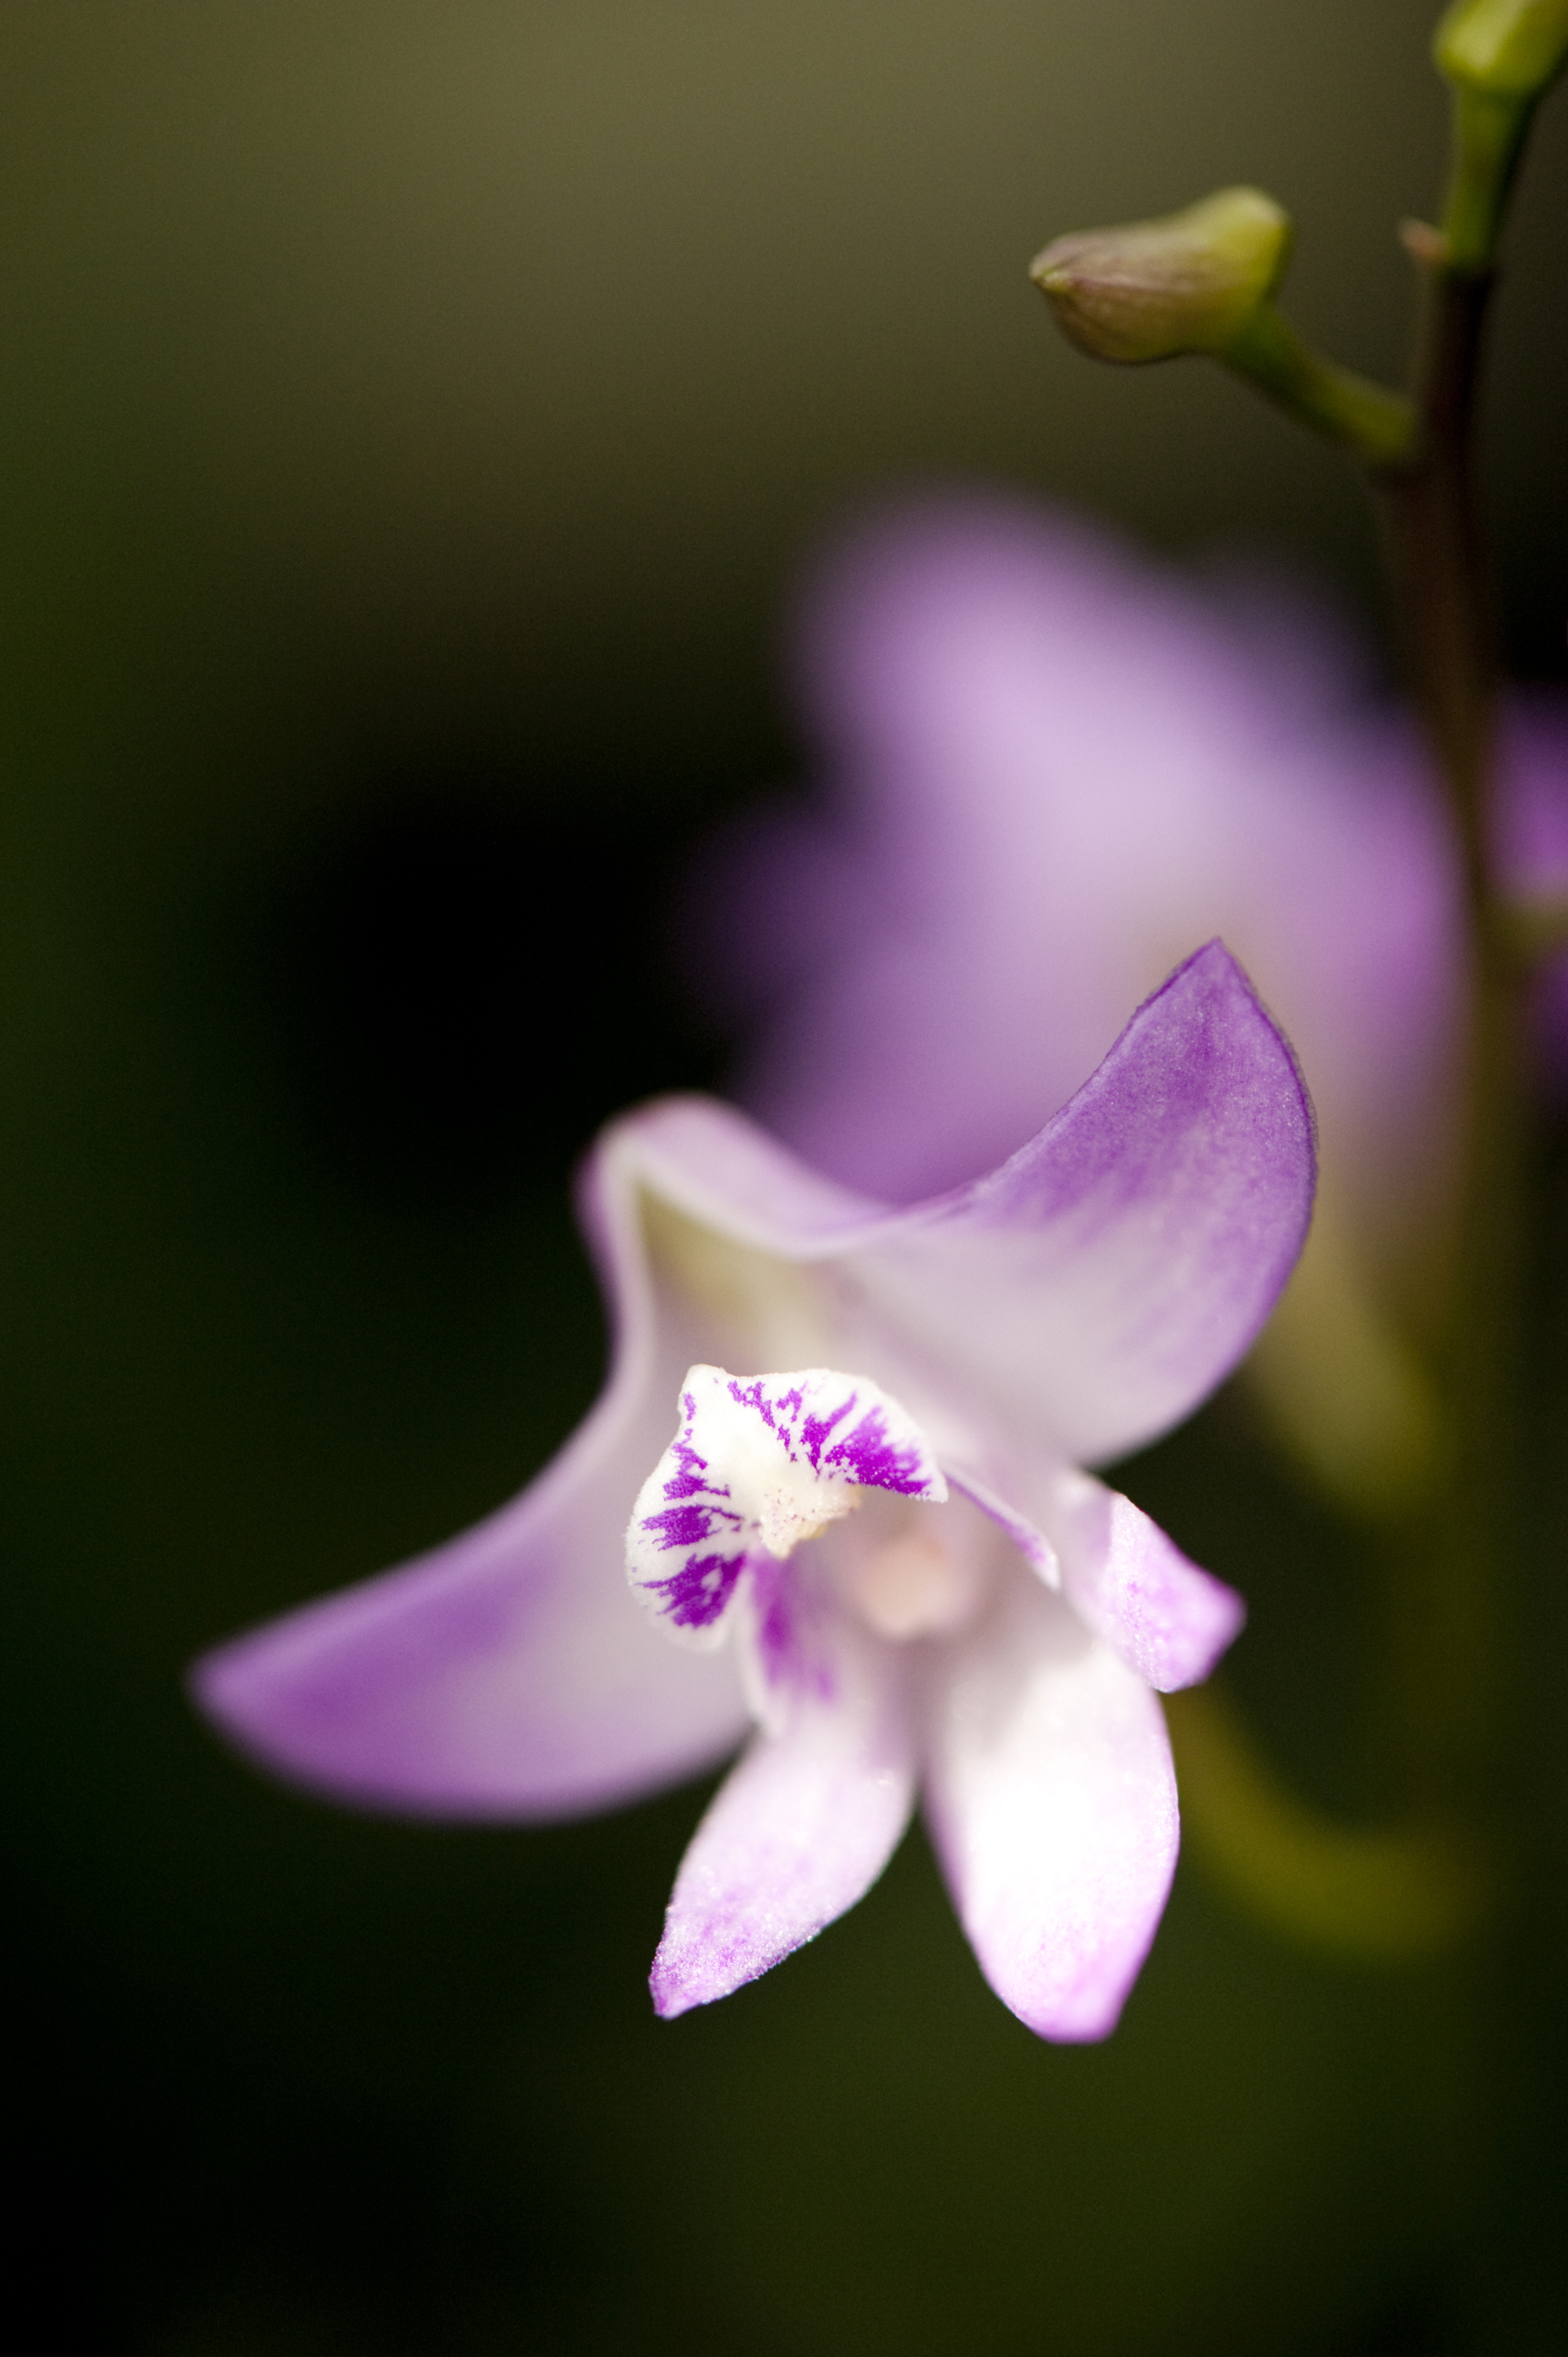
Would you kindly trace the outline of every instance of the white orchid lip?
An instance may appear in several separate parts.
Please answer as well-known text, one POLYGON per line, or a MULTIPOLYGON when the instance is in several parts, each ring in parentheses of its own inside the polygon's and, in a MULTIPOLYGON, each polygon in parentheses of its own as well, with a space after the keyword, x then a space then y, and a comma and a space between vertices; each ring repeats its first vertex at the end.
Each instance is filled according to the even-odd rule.
POLYGON ((946 1501, 948 1485, 918 1426, 899 1403, 869 1378, 822 1368, 739 1377, 720 1367, 700 1364, 690 1369, 682 1386, 680 1422, 675 1437, 638 1494, 626 1539, 630 1585, 671 1635, 701 1645, 717 1643, 742 1574, 759 1556, 779 1562, 854 1509, 867 1489, 936 1504, 946 1501))

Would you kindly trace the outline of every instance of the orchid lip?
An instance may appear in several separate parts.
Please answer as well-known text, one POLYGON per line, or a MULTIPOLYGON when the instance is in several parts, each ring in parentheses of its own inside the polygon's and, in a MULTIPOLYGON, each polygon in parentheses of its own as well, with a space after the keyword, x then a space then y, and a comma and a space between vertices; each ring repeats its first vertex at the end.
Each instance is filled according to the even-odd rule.
POLYGON ((638 1495, 627 1537, 628 1573, 632 1586, 671 1635, 702 1646, 719 1642, 744 1572, 760 1556, 781 1562, 851 1512, 872 1489, 939 1504, 947 1498, 947 1484, 920 1429, 901 1405, 869 1378, 822 1368, 742 1377, 711 1365, 690 1368, 681 1391, 681 1420, 675 1437, 638 1495))

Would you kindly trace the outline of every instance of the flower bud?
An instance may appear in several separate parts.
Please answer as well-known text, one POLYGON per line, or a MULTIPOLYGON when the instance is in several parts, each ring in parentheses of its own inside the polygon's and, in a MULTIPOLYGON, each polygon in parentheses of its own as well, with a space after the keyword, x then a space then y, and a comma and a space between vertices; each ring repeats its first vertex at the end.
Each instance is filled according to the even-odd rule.
POLYGON ((1568 0, 1455 0, 1437 27, 1433 50, 1440 71, 1451 81, 1496 98, 1530 102, 1543 93, 1568 57, 1568 0))
POLYGON ((1191 351, 1221 351, 1272 293, 1283 269, 1291 236, 1289 218, 1274 201, 1256 189, 1240 186, 1219 191, 1182 210, 1156 220, 1069 234, 1053 242, 1032 264, 1029 275, 1051 303, 1059 325, 1072 341, 1095 358, 1120 362, 1152 361, 1191 351))

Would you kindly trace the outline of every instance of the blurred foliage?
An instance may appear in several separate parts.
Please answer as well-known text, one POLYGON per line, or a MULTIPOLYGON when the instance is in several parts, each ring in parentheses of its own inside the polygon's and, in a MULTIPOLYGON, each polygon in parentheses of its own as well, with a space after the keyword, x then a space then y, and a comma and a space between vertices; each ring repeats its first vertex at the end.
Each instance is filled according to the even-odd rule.
MULTIPOLYGON (((1169 544, 1262 537, 1367 597, 1370 561, 1350 479, 1211 373, 1107 380, 1058 349, 1023 264, 1056 228, 1161 210, 1224 178, 1273 187, 1301 225, 1292 300, 1305 325, 1363 366, 1397 365, 1406 284, 1391 221, 1431 200, 1443 127, 1424 5, 1138 0, 457 0, 8 7, 0 237, 5 257, 0 967, 4 985, 3 1453, 9 2005, 26 2188, 21 2265, 61 2343, 204 2357, 511 2351, 1337 2352, 1444 2347, 1445 1984, 1358 1976, 1269 1947, 1184 1878, 1122 2031, 1102 2050, 1039 2047, 983 1990, 916 1837, 862 1910, 762 1986, 671 2028, 653 2022, 642 1986, 671 1874, 703 1796, 689 1790, 597 1824, 508 1833, 419 1830, 337 1815, 263 1785, 218 1752, 182 1703, 181 1665, 216 1635, 434 1542, 515 1489, 575 1423, 598 1381, 599 1314, 565 1203, 571 1158, 626 1096, 716 1077, 721 1053, 682 1000, 664 888, 707 820, 795 759, 770 672, 779 587, 807 534, 847 499, 932 471, 1009 476, 1101 507, 1169 544)), ((1354 1544, 1269 1473, 1238 1405, 1225 1400, 1128 1476, 1184 1544, 1253 1598, 1235 1677, 1289 1767, 1326 1803, 1375 1797, 1354 1544)), ((1490 461, 1513 642, 1538 670, 1563 652, 1561 224, 1568 146, 1560 110, 1529 170, 1502 325, 1490 461)))

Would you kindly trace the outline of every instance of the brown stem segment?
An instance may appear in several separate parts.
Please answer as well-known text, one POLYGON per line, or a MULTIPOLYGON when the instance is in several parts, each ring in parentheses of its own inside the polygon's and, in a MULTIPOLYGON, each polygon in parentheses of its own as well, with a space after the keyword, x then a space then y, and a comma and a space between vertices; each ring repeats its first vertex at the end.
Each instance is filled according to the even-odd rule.
POLYGON ((1420 1681, 1409 1694, 1412 1765, 1431 1798, 1476 1806, 1495 1771, 1488 1727, 1496 1722, 1496 1598, 1509 1513, 1520 1307, 1522 1110, 1520 1058, 1522 975, 1496 889, 1492 856, 1498 671, 1474 479, 1473 438, 1477 378, 1493 274, 1450 267, 1444 241, 1418 229, 1407 240, 1430 271, 1416 388, 1421 438, 1412 462, 1375 478, 1382 498, 1391 582, 1412 693, 1457 824, 1470 923, 1473 993, 1456 1256, 1443 1349, 1455 1437, 1453 1459, 1432 1517, 1410 1535, 1425 1565, 1415 1570, 1405 1610, 1420 1609, 1424 1629, 1406 1628, 1403 1654, 1420 1681))
POLYGON ((1509 1730, 1520 1701, 1516 1633, 1509 1625, 1516 1547, 1524 1286, 1524 1097, 1521 1060, 1524 969, 1499 904, 1494 866, 1498 670, 1472 459, 1477 388, 1493 276, 1490 267, 1455 268, 1447 239, 1418 229, 1405 240, 1429 272, 1415 391, 1421 434, 1412 462, 1373 477, 1381 497, 1390 573, 1410 683, 1457 827, 1469 920, 1472 984, 1457 1224, 1440 1343, 1451 1443, 1449 1465, 1428 1505, 1401 1533, 1390 1566, 1399 1742, 1414 1806, 1488 1860, 1491 1888, 1503 1901, 1454 1987, 1459 2030, 1441 2069, 1462 2214, 1477 2222, 1461 2270, 1475 2316, 1495 2307, 1498 2270, 1491 2254, 1508 2199, 1498 2159, 1511 2133, 1503 2121, 1496 2026, 1510 2011, 1509 1966, 1520 1888, 1517 1765, 1509 1730))
POLYGON ((1436 760, 1451 791, 1462 841, 1468 898, 1481 934, 1489 934, 1496 925, 1487 842, 1497 674, 1471 458, 1477 378, 1493 274, 1453 273, 1439 263, 1429 282, 1417 388, 1420 441, 1414 460, 1374 478, 1382 495, 1391 574, 1412 691, 1436 760))

